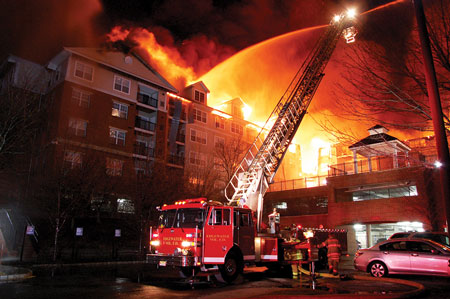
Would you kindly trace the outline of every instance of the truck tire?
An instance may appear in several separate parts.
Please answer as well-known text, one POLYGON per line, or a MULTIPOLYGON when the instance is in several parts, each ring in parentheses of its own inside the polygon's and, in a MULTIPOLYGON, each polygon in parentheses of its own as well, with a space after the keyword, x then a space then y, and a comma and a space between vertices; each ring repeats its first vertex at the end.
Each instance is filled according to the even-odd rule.
POLYGON ((223 265, 219 265, 220 274, 219 281, 225 282, 228 283, 232 283, 239 275, 243 273, 243 262, 234 252, 230 252, 225 259, 225 261, 223 265))

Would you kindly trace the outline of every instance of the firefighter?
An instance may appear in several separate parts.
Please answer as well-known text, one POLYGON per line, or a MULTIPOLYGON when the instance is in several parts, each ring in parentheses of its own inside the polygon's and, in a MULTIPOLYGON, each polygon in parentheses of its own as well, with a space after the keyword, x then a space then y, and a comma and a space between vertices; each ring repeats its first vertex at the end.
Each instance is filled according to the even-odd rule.
POLYGON ((325 240, 320 246, 319 244, 319 248, 323 247, 327 247, 327 254, 329 269, 329 273, 334 275, 338 275, 338 268, 340 256, 340 246, 339 242, 336 238, 334 233, 329 233, 327 240, 325 240))
MULTIPOLYGON (((293 279, 295 279, 299 278, 299 276, 301 265, 300 261, 302 260, 302 254, 300 249, 295 245, 294 245, 290 252, 291 264, 293 279)), ((290 241, 289 239, 290 242, 299 243, 300 241, 298 237, 298 230, 296 224, 292 224, 291 230, 290 241)))
POLYGON ((276 208, 274 208, 272 213, 270 214, 269 215, 269 219, 270 233, 277 233, 279 232, 280 220, 280 214, 278 213, 276 208))

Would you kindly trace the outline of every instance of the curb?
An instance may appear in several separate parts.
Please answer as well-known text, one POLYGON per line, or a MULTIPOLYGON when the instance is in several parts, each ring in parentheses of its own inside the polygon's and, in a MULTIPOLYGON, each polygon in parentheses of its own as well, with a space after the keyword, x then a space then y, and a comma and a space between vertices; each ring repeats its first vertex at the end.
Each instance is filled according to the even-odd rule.
POLYGON ((147 262, 144 260, 142 261, 111 261, 107 262, 81 263, 69 263, 71 264, 66 263, 46 264, 35 264, 30 267, 34 268, 59 268, 77 266, 102 266, 115 265, 136 264, 144 264, 147 262))
POLYGON ((5 270, 6 268, 7 272, 12 272, 16 274, 12 274, 0 275, 0 282, 11 282, 23 280, 33 277, 32 272, 30 269, 14 267, 1 265, 0 268, 5 270), (23 273, 18 273, 20 272, 25 272, 23 273))

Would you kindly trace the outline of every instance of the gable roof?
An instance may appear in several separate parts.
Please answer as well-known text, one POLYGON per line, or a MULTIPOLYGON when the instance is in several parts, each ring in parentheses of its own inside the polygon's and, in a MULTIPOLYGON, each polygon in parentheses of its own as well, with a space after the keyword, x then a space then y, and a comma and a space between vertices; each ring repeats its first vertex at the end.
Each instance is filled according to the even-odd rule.
MULTIPOLYGON (((97 48, 71 47, 64 47, 64 51, 80 56, 125 73, 127 73, 135 77, 154 84, 174 93, 178 93, 178 90, 174 87, 153 68, 138 55, 136 53, 124 54, 123 52, 114 50, 105 50, 97 48)), ((55 57, 55 60, 62 55, 61 53, 55 57)), ((52 61, 48 64, 51 65, 52 61)))
POLYGON ((382 133, 378 134, 370 135, 363 139, 349 146, 349 149, 365 146, 373 144, 386 142, 389 141, 398 140, 398 139, 392 136, 385 133, 382 133))

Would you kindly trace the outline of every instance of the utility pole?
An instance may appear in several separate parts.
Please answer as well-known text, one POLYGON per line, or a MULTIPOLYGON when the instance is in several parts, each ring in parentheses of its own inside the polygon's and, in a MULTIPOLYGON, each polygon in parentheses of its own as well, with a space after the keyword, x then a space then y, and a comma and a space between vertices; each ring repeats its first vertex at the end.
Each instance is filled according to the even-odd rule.
POLYGON ((442 199, 444 203, 448 234, 450 235, 450 227, 449 229, 450 218, 450 158, 446 133, 443 117, 442 109, 437 82, 428 33, 426 25, 426 20, 422 0, 413 0, 421 45, 423 58, 424 58, 424 69, 428 94, 434 130, 437 150, 439 162, 442 164, 439 169, 442 199))

